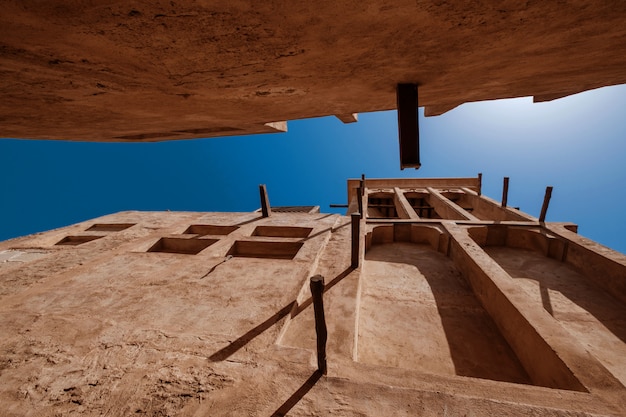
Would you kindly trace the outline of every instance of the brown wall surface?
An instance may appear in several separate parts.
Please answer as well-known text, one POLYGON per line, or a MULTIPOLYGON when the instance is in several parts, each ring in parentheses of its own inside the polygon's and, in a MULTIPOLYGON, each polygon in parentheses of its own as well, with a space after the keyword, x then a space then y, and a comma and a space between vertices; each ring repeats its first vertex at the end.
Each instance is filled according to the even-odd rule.
POLYGON ((395 109, 397 83, 419 83, 419 101, 428 115, 438 114, 466 102, 534 95, 538 102, 604 86, 626 83, 626 25, 626 3, 620 0, 547 2, 451 2, 402 0, 398 1, 340 2, 333 1, 251 2, 242 0, 101 2, 68 0, 35 3, 3 0, 0 20, 1 137, 85 140, 148 141, 285 131, 285 120, 395 109))

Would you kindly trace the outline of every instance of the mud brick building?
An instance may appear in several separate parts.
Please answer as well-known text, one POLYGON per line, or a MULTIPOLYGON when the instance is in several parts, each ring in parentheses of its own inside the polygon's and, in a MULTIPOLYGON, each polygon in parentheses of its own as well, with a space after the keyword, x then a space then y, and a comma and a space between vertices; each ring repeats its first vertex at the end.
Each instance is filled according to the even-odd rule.
POLYGON ((347 215, 319 213, 319 207, 271 207, 262 191, 262 209, 245 213, 121 212, 63 228, 0 243, 0 401, 5 416, 44 415, 171 415, 188 416, 293 415, 477 415, 626 415, 626 257, 578 235, 574 223, 547 223, 481 195, 479 178, 402 179, 349 179, 347 215), (319 273, 325 280, 323 299, 327 332, 325 376, 318 372, 316 329, 309 280, 319 273))

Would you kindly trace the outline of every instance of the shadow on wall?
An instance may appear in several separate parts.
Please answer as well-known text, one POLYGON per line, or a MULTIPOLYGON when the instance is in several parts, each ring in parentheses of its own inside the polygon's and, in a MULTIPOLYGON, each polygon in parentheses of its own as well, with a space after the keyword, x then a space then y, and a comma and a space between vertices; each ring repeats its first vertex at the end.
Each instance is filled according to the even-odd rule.
MULTIPOLYGON (((376 289, 387 292, 382 297, 396 305, 407 305, 403 319, 412 321, 414 325, 409 334, 393 337, 403 337, 405 341, 397 340, 387 346, 391 350, 405 348, 409 351, 391 352, 394 356, 405 357, 411 355, 431 361, 453 362, 455 375, 518 383, 531 384, 530 379, 514 353, 498 330, 494 322, 475 297, 469 285, 449 258, 426 245, 402 242, 372 246, 365 256, 366 262, 380 262, 390 264, 405 264, 401 272, 412 271, 409 279, 423 281, 406 286, 413 290, 417 289, 415 294, 406 294, 406 288, 397 285, 397 277, 389 277, 388 286, 381 282, 380 276, 372 277, 376 282, 376 289), (436 338, 446 339, 450 357, 444 357, 447 353, 440 350, 436 352, 419 352, 419 346, 409 340, 436 338), (432 316, 433 309, 438 313, 438 317, 432 316), (414 298, 407 302, 407 297, 414 298)), ((381 333, 372 342, 386 344, 385 336, 381 333)), ((378 323, 378 327, 393 326, 395 323, 378 323)), ((408 365, 420 369, 420 363, 412 363, 408 365)), ((423 368, 429 371, 436 368, 430 366, 423 368)), ((378 364, 385 358, 377 357, 378 364)), ((387 274, 394 267, 385 269, 387 274)), ((381 305, 375 308, 385 308, 381 305)))
MULTIPOLYGON (((312 304, 312 297, 309 297, 299 304, 294 300, 282 308, 270 317, 235 340, 225 347, 209 356, 210 361, 217 362, 222 361, 227 359, 255 338, 270 328, 289 314, 294 318, 312 304)), ((348 267, 329 281, 324 288, 324 292, 328 291, 351 273, 354 268, 348 267)))
POLYGON ((568 250, 566 243, 539 230, 502 227, 476 227, 469 230, 470 235, 485 251, 493 259, 513 278, 520 280, 532 280, 537 284, 542 307, 559 321, 558 311, 571 313, 577 309, 566 305, 572 303, 593 316, 621 341, 626 343, 626 309, 623 304, 589 278, 576 267, 567 261, 568 250))
POLYGON ((322 376, 321 372, 316 370, 303 384, 303 385, 290 396, 272 415, 272 417, 280 417, 284 416, 306 395, 314 386, 317 382, 322 376))
POLYGON ((569 310, 573 312, 577 308, 568 307, 565 298, 594 317, 623 342, 626 342, 626 310, 623 305, 616 300, 609 294, 596 286, 577 271, 570 265, 545 257, 538 253, 529 250, 504 247, 488 247, 484 250, 512 277, 516 279, 525 279, 534 281, 538 287, 543 308, 551 315, 560 321, 564 312, 569 310), (551 292, 561 293, 557 299, 551 292))

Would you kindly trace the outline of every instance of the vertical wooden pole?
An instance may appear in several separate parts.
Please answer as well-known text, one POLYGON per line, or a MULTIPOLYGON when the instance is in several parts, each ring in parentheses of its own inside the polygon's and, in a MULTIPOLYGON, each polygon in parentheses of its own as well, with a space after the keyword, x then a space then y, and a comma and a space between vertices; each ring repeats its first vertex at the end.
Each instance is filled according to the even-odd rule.
POLYGON ((359 255, 360 233, 360 219, 361 221, 360 213, 352 213, 351 218, 352 233, 351 250, 351 267, 356 269, 359 265, 359 255))
POLYGON ((363 218, 363 197, 364 191, 362 187, 358 187, 357 190, 357 199, 359 215, 360 218, 363 218))
POLYGON ((482 191, 482 173, 478 173, 478 192, 477 192, 479 196, 481 195, 482 191))
POLYGON ((548 207, 552 192, 553 188, 552 186, 547 186, 546 189, 543 203, 540 215, 539 222, 544 222, 547 213, 548 207))
POLYGON ((363 203, 363 197, 365 194, 365 174, 361 174, 361 177, 359 189, 359 210, 361 220, 364 216, 363 203))
POLYGON ((315 319, 315 328, 317 336, 317 352, 318 368, 319 372, 325 375, 327 372, 326 353, 327 333, 323 303, 324 279, 322 275, 316 275, 310 279, 310 285, 312 296, 315 319))
POLYGON ((502 207, 506 207, 507 205, 508 195, 509 181, 509 177, 504 177, 503 186, 503 191, 502 200, 502 204, 501 202, 502 207))
POLYGON ((267 191, 266 186, 265 184, 259 184, 261 204, 262 214, 263 217, 269 217, 271 214, 271 209, 270 205, 267 191))

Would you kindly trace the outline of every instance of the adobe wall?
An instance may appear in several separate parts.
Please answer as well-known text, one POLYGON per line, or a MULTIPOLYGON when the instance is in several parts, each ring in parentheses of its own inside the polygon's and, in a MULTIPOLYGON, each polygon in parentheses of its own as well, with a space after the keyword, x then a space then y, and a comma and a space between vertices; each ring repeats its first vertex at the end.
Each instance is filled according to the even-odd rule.
POLYGON ((546 311, 544 297, 517 259, 558 272, 569 268, 556 259, 534 260, 523 248, 487 245, 466 226, 450 222, 386 225, 362 223, 358 268, 351 267, 351 218, 323 213, 275 213, 264 219, 260 212, 244 213, 123 212, 40 234, 0 242, 0 398, 7 416, 71 414, 208 415, 431 415, 472 413, 476 415, 622 415, 625 393, 620 351, 624 348, 618 302, 579 274, 561 280, 587 283, 571 294, 563 281, 548 288, 553 312, 546 311), (316 336, 308 278, 316 274, 325 276, 324 304, 328 329, 328 375, 316 374, 316 336), (580 295, 595 293, 591 316, 581 313, 580 295))

